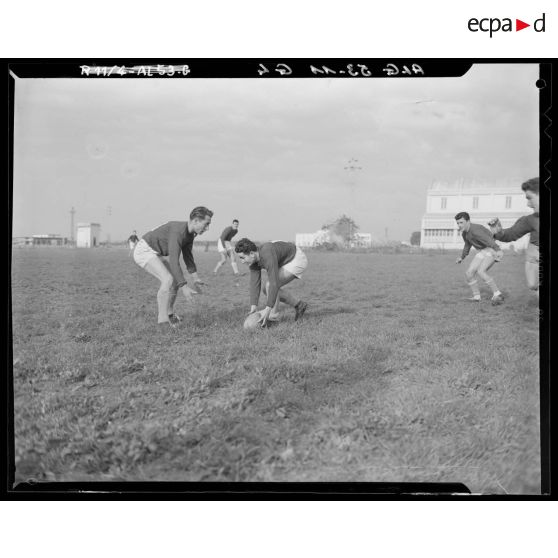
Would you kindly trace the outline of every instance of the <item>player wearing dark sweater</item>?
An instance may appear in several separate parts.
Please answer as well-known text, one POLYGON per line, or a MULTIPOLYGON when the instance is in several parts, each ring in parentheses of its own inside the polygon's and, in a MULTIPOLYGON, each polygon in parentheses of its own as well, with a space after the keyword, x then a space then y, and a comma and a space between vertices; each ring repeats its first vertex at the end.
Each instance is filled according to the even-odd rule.
POLYGON ((277 241, 265 243, 258 248, 254 243, 247 238, 243 238, 237 244, 235 249, 241 261, 250 267, 250 313, 256 312, 262 284, 261 279, 261 272, 264 268, 267 273, 267 280, 262 289, 267 296, 266 306, 262 313, 259 321, 264 328, 268 320, 273 321, 280 319, 278 309, 281 301, 295 308, 295 321, 300 319, 306 310, 308 304, 301 300, 297 300, 282 288, 296 278, 300 278, 307 267, 307 258, 303 251, 294 244, 289 242, 277 241))
POLYGON ((139 238, 137 235, 136 231, 134 230, 132 234, 127 240, 130 250, 133 250, 139 240, 139 238))
POLYGON ((239 222, 236 218, 232 223, 232 225, 225 228, 218 240, 218 249, 221 258, 214 270, 214 274, 216 274, 222 265, 226 263, 227 258, 230 258, 234 274, 237 276, 239 275, 238 267, 236 262, 233 248, 230 240, 238 233, 239 222))
POLYGON ((540 272, 539 271, 539 178, 538 177, 525 181, 521 187, 525 194, 528 206, 534 210, 533 214, 522 216, 509 228, 503 229, 498 218, 492 219, 489 223, 490 228, 494 235, 494 238, 502 242, 512 242, 522 237, 527 234, 530 234, 529 245, 526 252, 525 273, 528 286, 538 297, 539 293, 540 272))
POLYGON ((173 309, 179 287, 189 302, 193 296, 199 292, 188 287, 181 268, 179 259, 182 254, 188 272, 193 278, 196 286, 205 284, 198 277, 197 270, 192 253, 192 246, 195 237, 204 233, 210 225, 213 212, 204 207, 196 207, 190 214, 188 221, 170 221, 146 233, 136 246, 134 250, 134 260, 141 267, 161 281, 157 296, 159 324, 169 324, 174 327, 181 321, 173 309))
POLYGON ((473 259, 466 272, 467 281, 474 296, 468 300, 475 301, 481 301, 480 291, 477 280, 477 274, 489 286, 493 293, 492 300, 493 305, 499 304, 503 301, 503 297, 494 280, 487 272, 492 267, 494 263, 500 261, 503 256, 503 252, 494 240, 490 231, 481 225, 477 224, 471 223, 469 214, 465 212, 460 212, 455 217, 456 223, 462 235, 465 244, 461 255, 455 262, 459 264, 466 258, 470 251, 471 247, 475 247, 477 251, 473 259))

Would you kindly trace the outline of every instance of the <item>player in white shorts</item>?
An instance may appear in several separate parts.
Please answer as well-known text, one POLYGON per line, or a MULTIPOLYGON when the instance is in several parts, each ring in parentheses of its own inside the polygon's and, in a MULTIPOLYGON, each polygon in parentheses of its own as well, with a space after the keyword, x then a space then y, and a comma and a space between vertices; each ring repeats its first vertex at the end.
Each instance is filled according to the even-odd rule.
POLYGON ((135 247, 139 240, 139 238, 137 235, 136 231, 134 230, 132 234, 127 240, 128 244, 130 250, 133 251, 135 247))
POLYGON ((234 219, 231 226, 226 227, 218 240, 218 250, 221 258, 214 269, 214 273, 216 275, 221 266, 225 264, 228 258, 230 258, 232 268, 235 276, 239 275, 238 267, 235 258, 235 253, 231 241, 234 236, 238 233, 239 221, 234 219))
POLYGON ((161 282, 157 296, 158 310, 158 323, 164 327, 176 327, 181 320, 174 312, 174 305, 178 290, 181 289, 187 300, 191 301, 193 296, 199 292, 189 287, 182 271, 179 260, 181 253, 187 269, 194 280, 195 287, 206 284, 199 279, 192 253, 193 242, 195 237, 204 233, 209 227, 213 213, 205 207, 200 206, 193 209, 187 221, 170 221, 146 233, 136 246, 133 253, 134 261, 161 282))
POLYGON ((308 264, 307 258, 303 251, 293 243, 281 241, 266 242, 258 248, 251 240, 244 238, 237 243, 235 250, 239 255, 239 259, 249 267, 251 273, 250 278, 250 300, 251 304, 250 313, 256 312, 261 289, 261 270, 265 269, 269 278, 262 289, 267 296, 266 308, 261 312, 260 323, 263 328, 269 321, 275 321, 279 319, 278 305, 283 302, 295 308, 295 321, 299 320, 304 314, 307 308, 307 303, 301 300, 297 300, 287 291, 283 287, 295 279, 300 279, 308 264))
POLYGON ((491 300, 493 305, 497 305, 503 303, 503 296, 492 277, 487 272, 495 263, 500 261, 503 256, 503 252, 497 244, 489 230, 479 224, 471 223, 469 214, 466 212, 460 212, 455 217, 456 222, 464 241, 464 247, 461 255, 455 262, 459 264, 466 258, 470 251, 471 247, 475 247, 477 252, 471 263, 466 271, 466 276, 468 284, 472 290, 473 296, 470 301, 476 302, 481 300, 481 295, 477 280, 477 276, 484 280, 492 291, 493 295, 491 300))

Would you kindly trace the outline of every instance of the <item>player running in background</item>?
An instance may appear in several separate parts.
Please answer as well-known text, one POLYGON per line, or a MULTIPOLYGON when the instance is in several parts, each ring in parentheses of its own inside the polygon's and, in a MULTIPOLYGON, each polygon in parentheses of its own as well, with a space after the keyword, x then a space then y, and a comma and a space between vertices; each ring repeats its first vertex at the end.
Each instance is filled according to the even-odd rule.
POLYGON ((188 287, 179 262, 180 254, 182 254, 187 270, 194 280, 194 286, 205 285, 198 276, 196 267, 192 253, 193 242, 195 237, 204 233, 209 227, 213 213, 205 207, 196 207, 191 212, 188 221, 170 221, 146 233, 136 246, 134 250, 134 259, 137 264, 159 280, 161 284, 157 295, 158 309, 158 323, 176 327, 181 320, 173 309, 179 287, 188 301, 192 301, 192 296, 199 292, 188 287))
POLYGON ((139 239, 135 230, 134 230, 132 234, 127 240, 128 245, 130 250, 134 250, 135 247, 139 239))
POLYGON ((235 276, 239 275, 238 267, 236 262, 233 248, 230 240, 238 233, 239 221, 234 219, 231 226, 226 227, 218 240, 218 249, 221 258, 214 270, 214 274, 216 274, 222 265, 226 263, 227 258, 230 258, 233 271, 235 276))
POLYGON ((466 212, 461 212, 454 216, 465 243, 461 256, 455 262, 459 264, 466 258, 472 246, 478 250, 466 272, 467 281, 472 291, 473 295, 470 301, 481 301, 480 289, 478 285, 477 276, 484 280, 493 292, 492 303, 494 305, 500 304, 503 300, 503 296, 492 277, 487 273, 494 263, 500 261, 503 256, 503 252, 496 243, 489 230, 479 224, 471 223, 469 214, 466 212))
POLYGON ((489 223, 490 228, 494 235, 494 238, 503 242, 511 242, 516 240, 527 234, 530 234, 530 242, 526 252, 525 272, 528 288, 533 290, 537 297, 539 296, 539 242, 539 176, 526 181, 521 186, 527 200, 527 205, 533 209, 533 213, 519 218, 514 225, 507 229, 503 229, 498 218, 492 219, 489 223))
POLYGON ((263 289, 267 297, 266 307, 261 314, 260 323, 263 328, 269 321, 275 321, 279 319, 278 307, 281 301, 295 308, 295 321, 301 319, 307 308, 307 303, 301 300, 297 300, 282 288, 296 278, 300 279, 307 266, 307 258, 303 251, 293 243, 280 241, 268 242, 258 248, 251 240, 244 238, 237 243, 235 250, 239 255, 239 259, 250 268, 250 314, 256 311, 261 289, 261 270, 266 269, 268 277, 263 289))

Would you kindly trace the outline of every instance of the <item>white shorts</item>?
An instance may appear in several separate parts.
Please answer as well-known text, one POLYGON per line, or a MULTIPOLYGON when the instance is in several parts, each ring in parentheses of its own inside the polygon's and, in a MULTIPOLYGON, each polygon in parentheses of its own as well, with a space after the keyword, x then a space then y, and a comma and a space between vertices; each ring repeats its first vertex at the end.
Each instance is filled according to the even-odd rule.
POLYGON ((296 249, 295 257, 288 263, 282 266, 281 268, 287 271, 296 277, 300 279, 303 273, 306 269, 308 264, 307 258, 303 251, 298 247, 296 249))
POLYGON ((233 249, 232 245, 230 241, 225 241, 224 247, 221 238, 219 238, 217 248, 218 246, 218 251, 221 253, 225 253, 225 255, 228 251, 232 251, 233 249))
POLYGON ((494 258, 495 256, 495 250, 492 248, 487 247, 487 248, 482 249, 477 251, 475 258, 482 259, 490 258, 494 258))
POLYGON ((144 268, 147 263, 154 257, 161 257, 161 255, 151 248, 144 239, 140 239, 136 245, 133 252, 133 256, 134 260, 140 267, 144 268))

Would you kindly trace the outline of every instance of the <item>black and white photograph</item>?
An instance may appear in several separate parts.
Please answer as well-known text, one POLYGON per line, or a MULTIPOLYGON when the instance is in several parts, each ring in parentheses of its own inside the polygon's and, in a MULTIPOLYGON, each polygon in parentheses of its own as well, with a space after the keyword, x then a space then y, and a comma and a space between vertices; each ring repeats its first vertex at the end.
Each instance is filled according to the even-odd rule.
POLYGON ((333 60, 308 61, 303 78, 288 60, 243 60, 243 76, 231 77, 211 61, 170 64, 64 62, 30 75, 24 64, 13 63, 13 144, 11 279, 11 340, 13 363, 13 487, 54 483, 133 483, 184 483, 203 491, 203 484, 245 486, 318 483, 323 492, 336 483, 353 483, 372 493, 380 483, 460 484, 472 495, 539 495, 544 492, 545 414, 541 380, 541 318, 545 313, 539 255, 539 193, 545 186, 540 161, 541 64, 533 62, 443 62, 450 74, 436 73, 437 64, 333 60))

